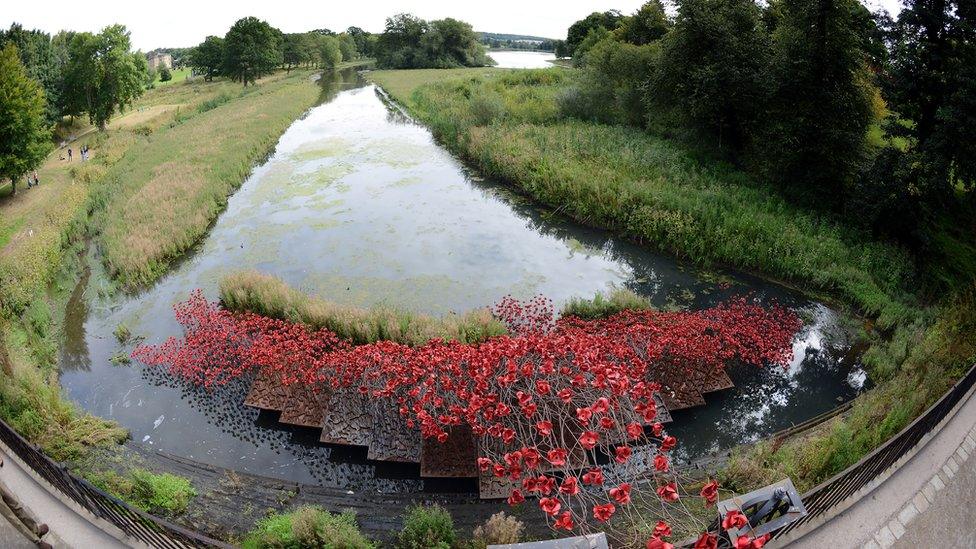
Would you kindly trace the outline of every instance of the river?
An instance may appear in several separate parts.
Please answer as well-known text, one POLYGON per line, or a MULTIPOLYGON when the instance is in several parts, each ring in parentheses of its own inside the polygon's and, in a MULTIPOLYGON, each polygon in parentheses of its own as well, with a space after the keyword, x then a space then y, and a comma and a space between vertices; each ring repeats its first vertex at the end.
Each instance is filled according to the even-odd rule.
POLYGON ((90 413, 115 420, 131 431, 134 444, 214 465, 293 481, 358 490, 449 490, 468 485, 419 478, 418 466, 367 462, 363 448, 323 446, 316 431, 281 426, 273 415, 242 406, 245 384, 231 385, 213 394, 180 385, 165 374, 137 363, 113 365, 112 356, 132 349, 118 344, 112 332, 121 323, 150 344, 181 333, 170 308, 197 287, 215 300, 219 278, 237 270, 254 269, 276 275, 296 287, 331 300, 361 306, 384 302, 437 315, 490 305, 508 293, 524 299, 541 293, 560 303, 617 285, 647 295, 657 306, 701 308, 744 293, 795 308, 806 322, 794 342, 795 359, 788 368, 732 368, 736 389, 706 395, 707 406, 676 412, 670 430, 681 441, 679 456, 697 456, 758 439, 827 410, 855 396, 865 381, 847 332, 834 311, 778 285, 750 276, 724 272, 703 272, 602 231, 583 227, 474 173, 435 142, 429 131, 384 103, 377 89, 352 70, 323 79, 327 99, 286 130, 268 161, 253 170, 198 248, 153 286, 134 296, 102 297, 100 274, 83 279, 69 303, 61 362, 61 383, 69 397, 90 413))

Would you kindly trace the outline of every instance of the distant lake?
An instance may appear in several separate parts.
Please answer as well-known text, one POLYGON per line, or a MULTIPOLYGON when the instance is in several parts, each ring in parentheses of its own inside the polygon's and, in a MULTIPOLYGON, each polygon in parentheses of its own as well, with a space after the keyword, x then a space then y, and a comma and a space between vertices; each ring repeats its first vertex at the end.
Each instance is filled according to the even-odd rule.
POLYGON ((524 51, 493 51, 488 53, 489 57, 496 61, 498 68, 547 68, 553 66, 550 62, 556 59, 555 55, 550 52, 524 51))

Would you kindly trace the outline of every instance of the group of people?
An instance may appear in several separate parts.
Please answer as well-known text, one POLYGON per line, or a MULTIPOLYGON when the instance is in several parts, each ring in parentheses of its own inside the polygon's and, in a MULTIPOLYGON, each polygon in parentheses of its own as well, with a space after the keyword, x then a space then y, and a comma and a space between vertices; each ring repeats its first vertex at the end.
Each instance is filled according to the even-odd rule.
MULTIPOLYGON (((90 149, 87 144, 82 146, 79 150, 82 161, 86 161, 89 159, 89 155, 90 149)), ((73 158, 73 150, 69 147, 67 150, 67 160, 70 162, 73 158)), ((65 159, 63 156, 59 159, 63 160, 65 159)))
POLYGON ((39 179, 38 174, 36 170, 31 173, 26 175, 27 187, 29 189, 35 186, 39 186, 39 179))

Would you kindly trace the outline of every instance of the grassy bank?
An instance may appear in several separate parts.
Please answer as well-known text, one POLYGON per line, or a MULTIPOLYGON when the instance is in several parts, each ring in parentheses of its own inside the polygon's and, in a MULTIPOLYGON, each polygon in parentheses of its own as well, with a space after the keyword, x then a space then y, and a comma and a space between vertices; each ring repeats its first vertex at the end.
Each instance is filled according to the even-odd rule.
POLYGON ((307 295, 290 287, 275 277, 255 272, 244 272, 224 277, 220 283, 220 299, 225 308, 234 311, 249 311, 266 316, 305 324, 314 329, 325 328, 356 344, 362 344, 385 340, 416 346, 435 338, 471 343, 482 341, 492 336, 506 333, 505 327, 485 308, 458 315, 450 315, 437 318, 383 306, 366 309, 345 306, 307 295))
POLYGON ((312 71, 272 74, 246 90, 229 80, 178 82, 147 92, 125 113, 112 120, 104 133, 79 120, 63 130, 76 154, 70 163, 64 148, 55 151, 38 170, 41 186, 28 190, 22 184, 14 196, 9 185, 0 185, 0 416, 56 460, 68 462, 73 469, 119 497, 145 509, 174 516, 182 512, 194 490, 183 478, 134 468, 126 458, 107 471, 97 456, 116 451, 129 435, 115 423, 86 414, 63 396, 57 377, 57 355, 66 303, 81 271, 84 253, 90 242, 97 244, 112 275, 128 287, 155 279, 170 261, 196 243, 225 204, 227 195, 241 183, 253 164, 268 152, 287 126, 318 100, 322 90, 311 80, 312 71), (91 148, 91 161, 80 163, 77 152, 83 144, 91 148))
POLYGON ((131 146, 123 158, 100 177, 92 195, 96 210, 93 224, 99 233, 99 244, 110 272, 125 287, 132 288, 152 282, 165 271, 169 264, 195 244, 226 205, 228 195, 242 183, 255 163, 271 150, 281 134, 293 121, 315 103, 321 90, 310 80, 311 72, 294 70, 290 75, 275 77, 252 88, 238 89, 234 96, 222 91, 209 99, 200 101, 189 117, 177 116, 172 123, 143 137, 131 146))
POLYGON ((788 474, 804 490, 848 466, 903 427, 937 397, 976 359, 976 330, 972 281, 958 282, 953 293, 937 304, 927 304, 915 293, 924 281, 909 253, 893 243, 873 239, 869 234, 785 201, 778 194, 737 169, 689 150, 675 141, 634 128, 583 122, 563 115, 559 102, 577 74, 564 69, 512 71, 475 71, 376 71, 369 75, 414 116, 431 128, 436 137, 487 175, 508 181, 526 194, 586 224, 608 228, 651 247, 700 263, 725 265, 789 283, 815 295, 827 297, 868 318, 866 334, 872 344, 864 358, 877 387, 860 398, 849 415, 833 421, 799 439, 777 447, 765 443, 740 454, 726 474, 728 484, 744 491, 788 474))

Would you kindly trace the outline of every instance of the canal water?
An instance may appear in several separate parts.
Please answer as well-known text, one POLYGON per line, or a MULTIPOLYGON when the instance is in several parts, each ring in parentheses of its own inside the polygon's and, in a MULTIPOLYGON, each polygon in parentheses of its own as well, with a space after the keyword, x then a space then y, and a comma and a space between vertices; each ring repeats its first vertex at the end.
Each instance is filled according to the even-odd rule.
POLYGON ((324 101, 284 132, 272 156, 246 180, 200 246, 155 285, 134 296, 101 297, 100 276, 85 277, 68 306, 66 339, 61 352, 62 384, 69 397, 90 413, 115 420, 130 430, 135 444, 205 463, 287 480, 355 490, 403 491, 469 489, 468 484, 420 479, 418 466, 367 462, 363 448, 321 446, 316 430, 282 427, 273 414, 248 409, 241 404, 247 387, 242 381, 211 393, 179 384, 162 371, 111 359, 132 349, 118 343, 112 333, 120 323, 149 344, 182 334, 170 308, 196 288, 215 300, 220 277, 247 268, 280 276, 291 285, 330 300, 360 306, 386 303, 438 315, 490 305, 508 293, 524 299, 542 293, 560 304, 575 296, 590 296, 618 285, 648 296, 656 306, 702 308, 743 293, 795 308, 806 323, 794 342, 795 360, 786 368, 733 368, 736 389, 706 395, 707 406, 675 413, 670 430, 681 442, 679 456, 698 456, 757 439, 828 410, 855 395, 865 382, 849 337, 834 311, 782 287, 750 276, 721 272, 702 272, 601 231, 580 226, 469 170, 435 141, 429 131, 385 104, 379 91, 351 70, 322 79, 324 101))
POLYGON ((545 68, 554 66, 551 62, 556 59, 555 54, 551 52, 531 51, 491 51, 487 55, 496 62, 496 66, 500 68, 545 68))

